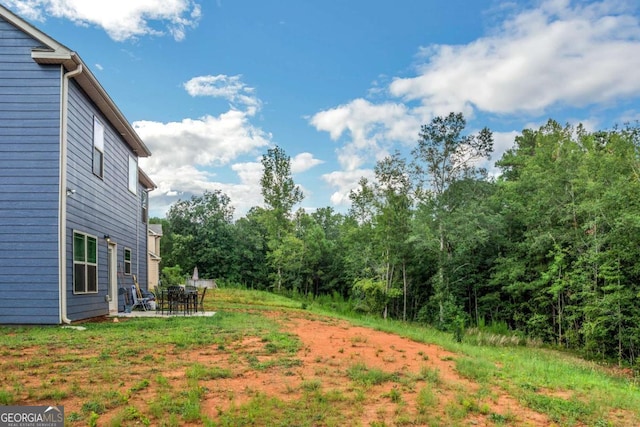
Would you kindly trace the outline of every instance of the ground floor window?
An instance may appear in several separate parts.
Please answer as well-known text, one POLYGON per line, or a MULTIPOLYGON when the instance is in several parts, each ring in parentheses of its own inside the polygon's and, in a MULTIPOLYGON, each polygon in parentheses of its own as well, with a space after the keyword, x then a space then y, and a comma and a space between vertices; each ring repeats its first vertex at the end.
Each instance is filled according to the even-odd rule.
POLYGON ((74 231, 73 236, 73 290, 75 294, 94 293, 98 293, 97 266, 97 238, 83 233, 74 231))
POLYGON ((127 248, 124 248, 124 272, 127 276, 132 274, 132 253, 131 249, 127 248))

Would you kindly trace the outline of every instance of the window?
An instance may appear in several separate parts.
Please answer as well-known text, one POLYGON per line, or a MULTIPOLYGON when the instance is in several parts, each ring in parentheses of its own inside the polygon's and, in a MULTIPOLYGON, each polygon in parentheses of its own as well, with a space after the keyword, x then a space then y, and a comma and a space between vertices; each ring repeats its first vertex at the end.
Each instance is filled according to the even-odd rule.
POLYGON ((93 135, 93 167, 92 165, 93 172, 97 177, 103 178, 104 174, 104 128, 101 122, 94 116, 93 135))
POLYGON ((147 223, 148 219, 148 194, 147 190, 142 192, 141 201, 142 221, 143 223, 147 223))
POLYGON ((132 273, 132 268, 131 270, 132 264, 132 253, 131 249, 128 248, 124 248, 124 274, 129 275, 133 274, 132 273))
POLYGON ((74 232, 73 243, 73 290, 75 294, 94 293, 98 293, 97 270, 97 238, 80 232, 74 232))
POLYGON ((138 167, 137 162, 135 158, 130 156, 129 159, 129 172, 128 185, 129 191, 133 193, 133 194, 137 194, 138 174, 138 167))

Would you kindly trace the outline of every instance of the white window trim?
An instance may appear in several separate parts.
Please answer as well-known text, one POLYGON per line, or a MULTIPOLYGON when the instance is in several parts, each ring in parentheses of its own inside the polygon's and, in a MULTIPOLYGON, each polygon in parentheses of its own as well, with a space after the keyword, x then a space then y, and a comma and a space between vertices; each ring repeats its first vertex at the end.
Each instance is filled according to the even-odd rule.
POLYGON ((104 178, 105 150, 104 152, 104 126, 100 120, 94 115, 93 126, 93 147, 94 151, 92 151, 92 171, 96 177, 97 176, 102 179, 104 178), (99 151, 102 155, 101 159, 101 175, 97 174, 94 169, 95 155, 95 150, 99 151))
POLYGON ((124 275, 128 275, 126 276, 132 275, 133 259, 133 252, 131 248, 125 247, 123 249, 123 260, 124 272, 123 270, 124 275), (129 252, 130 257, 129 261, 127 261, 126 256, 127 251, 128 252, 129 252), (129 272, 127 272, 127 263, 129 266, 129 272))
POLYGON ((129 191, 135 195, 137 194, 138 180, 138 165, 137 160, 134 156, 129 156, 128 175, 128 187, 129 191))
POLYGON ((99 253, 97 237, 80 231, 73 230, 72 258, 73 262, 72 289, 74 295, 92 294, 96 294, 99 292, 98 273, 98 257, 99 253), (76 261, 75 256, 75 235, 80 235, 84 236, 84 245, 85 261, 76 261), (84 273, 84 283, 85 287, 84 291, 76 291, 75 281, 76 279, 76 264, 80 264, 85 266, 84 273), (87 266, 91 266, 95 267, 95 275, 96 291, 88 291, 88 271, 87 266), (88 249, 87 238, 91 238, 95 240, 95 247, 96 251, 95 256, 96 262, 94 263, 88 261, 88 249))

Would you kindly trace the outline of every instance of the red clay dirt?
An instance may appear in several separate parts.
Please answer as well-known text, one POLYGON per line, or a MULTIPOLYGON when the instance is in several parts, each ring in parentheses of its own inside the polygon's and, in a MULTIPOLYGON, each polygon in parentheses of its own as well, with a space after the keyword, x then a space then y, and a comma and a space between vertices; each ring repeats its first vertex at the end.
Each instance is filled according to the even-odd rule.
MULTIPOLYGON (((435 345, 419 343, 388 333, 351 325, 345 322, 302 315, 293 317, 289 314, 282 322, 283 330, 297 335, 302 342, 302 349, 296 356, 302 363, 285 374, 252 370, 232 379, 216 380, 216 386, 202 403, 203 410, 212 419, 233 404, 237 406, 250 400, 257 391, 286 401, 300 397, 300 385, 304 382, 316 380, 322 384, 322 388, 350 393, 352 385, 345 373, 352 365, 361 364, 369 368, 377 368, 386 372, 418 376, 425 369, 437 372, 440 380, 437 389, 438 402, 431 410, 431 418, 447 419, 445 413, 448 403, 457 399, 462 395, 474 394, 480 388, 478 384, 460 376, 454 369, 455 360, 458 356, 435 345)), ((524 407, 502 390, 493 387, 482 401, 483 413, 471 413, 463 420, 463 425, 492 426, 497 424, 489 420, 490 414, 500 414, 511 419, 506 425, 527 426, 549 426, 554 425, 546 416, 524 407)), ((395 425, 396 407, 387 396, 394 387, 402 393, 401 399, 405 404, 402 409, 412 419, 417 410, 416 406, 417 388, 398 388, 394 382, 368 387, 360 419, 353 419, 352 425, 395 425)), ((265 346, 258 338, 245 341, 242 345, 244 351, 265 346)), ((206 362, 210 355, 204 355, 199 361, 206 362)))

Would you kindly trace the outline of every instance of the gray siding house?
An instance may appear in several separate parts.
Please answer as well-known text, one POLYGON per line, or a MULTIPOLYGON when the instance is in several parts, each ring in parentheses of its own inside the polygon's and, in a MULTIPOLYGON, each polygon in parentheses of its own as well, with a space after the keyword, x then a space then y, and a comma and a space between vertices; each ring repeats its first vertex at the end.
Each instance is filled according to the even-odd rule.
POLYGON ((147 284, 147 229, 148 193, 156 186, 138 167, 138 159, 151 153, 78 55, 0 5, 0 324, 60 324, 105 315, 122 309, 124 300, 117 290, 122 287, 130 289, 135 276, 143 289, 147 284))

